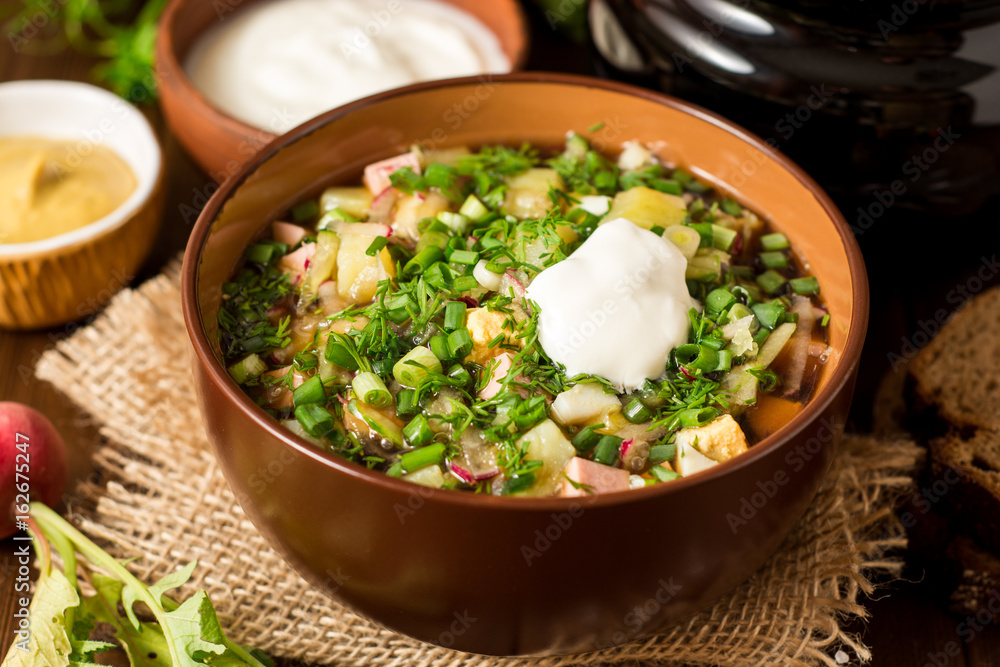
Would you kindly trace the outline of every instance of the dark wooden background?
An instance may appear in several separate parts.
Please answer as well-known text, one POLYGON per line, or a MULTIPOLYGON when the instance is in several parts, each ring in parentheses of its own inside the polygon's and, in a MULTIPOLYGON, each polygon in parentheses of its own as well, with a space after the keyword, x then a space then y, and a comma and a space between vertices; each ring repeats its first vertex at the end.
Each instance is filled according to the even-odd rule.
MULTIPOLYGON (((875 667, 1000 667, 1000 630, 992 623, 966 644, 957 627, 964 619, 948 614, 931 593, 920 572, 913 573, 913 582, 897 582, 880 589, 869 603, 870 620, 851 625, 863 642, 873 647, 875 667), (948 655, 949 644, 958 648, 958 655, 948 655)), ((71 331, 72 327, 29 333, 0 332, 0 399, 26 402, 49 416, 63 435, 70 450, 71 474, 84 478, 90 471, 89 456, 98 441, 96 431, 85 415, 51 385, 34 380, 33 367, 40 354, 71 331)), ((156 108, 145 109, 160 136, 168 170, 166 214, 160 236, 136 283, 154 275, 185 246, 190 227, 180 212, 181 205, 191 205, 209 181, 179 147, 156 108)), ((856 424, 862 427, 868 423, 873 387, 886 367, 885 357, 914 326, 921 311, 932 312, 933 303, 913 305, 891 293, 875 298, 868 344, 857 395, 856 424)), ((49 58, 18 55, 4 44, 0 46, 0 81, 45 78, 87 80, 94 61, 70 51, 49 58)), ((589 54, 552 31, 537 11, 531 10, 533 47, 528 69, 590 73, 589 54)), ((4 655, 13 638, 13 541, 0 542, 0 655, 4 655)), ((961 271, 939 277, 938 299, 961 271)), ((869 257, 869 269, 877 292, 879 271, 874 271, 869 257)))

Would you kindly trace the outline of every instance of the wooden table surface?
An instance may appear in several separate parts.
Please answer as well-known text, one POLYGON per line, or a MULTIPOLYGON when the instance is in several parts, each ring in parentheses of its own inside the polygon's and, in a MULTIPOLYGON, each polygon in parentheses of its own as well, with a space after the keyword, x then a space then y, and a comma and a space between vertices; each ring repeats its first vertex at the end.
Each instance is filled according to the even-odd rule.
MULTIPOLYGON (((990 625, 966 644, 958 630, 963 619, 946 613, 931 597, 925 586, 918 583, 895 583, 878 591, 875 599, 867 604, 872 616, 867 623, 856 622, 852 627, 873 650, 875 667, 1000 667, 1000 628, 990 625), (959 647, 960 653, 952 657, 945 652, 950 643, 959 647)), ((14 400, 34 406, 51 418, 69 445, 71 474, 79 478, 90 473, 89 456, 97 442, 96 429, 80 411, 53 386, 34 379, 33 368, 40 354, 73 330, 74 324, 64 328, 26 333, 0 331, 0 400, 14 400)), ((162 231, 136 282, 154 275, 185 246, 190 227, 180 214, 181 205, 190 205, 209 181, 189 159, 167 129, 156 107, 145 110, 161 138, 168 171, 166 210, 162 231)), ((45 78, 87 80, 93 61, 69 51, 56 57, 34 57, 14 54, 10 48, 0 48, 0 81, 45 78)), ((588 69, 587 59, 579 57, 582 50, 555 36, 537 13, 533 13, 533 49, 528 68, 582 72, 588 69)), ((878 308, 873 308, 867 355, 880 360, 886 353, 878 346, 898 344, 900 332, 905 336, 908 324, 917 320, 890 299, 887 306, 876 301, 878 308), (880 348, 870 355, 870 347, 880 348)), ((13 541, 0 542, 0 655, 4 655, 13 638, 13 541)), ((870 402, 872 379, 881 368, 863 374, 856 400, 870 402)))

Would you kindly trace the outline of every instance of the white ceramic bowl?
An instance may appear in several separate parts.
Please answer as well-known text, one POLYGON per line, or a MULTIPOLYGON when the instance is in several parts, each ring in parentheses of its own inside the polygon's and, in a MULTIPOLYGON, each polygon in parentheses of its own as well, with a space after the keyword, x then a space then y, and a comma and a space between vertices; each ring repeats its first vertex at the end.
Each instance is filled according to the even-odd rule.
POLYGON ((70 232, 30 243, 0 244, 0 326, 23 329, 53 326, 83 317, 97 310, 113 293, 131 280, 149 251, 162 217, 163 185, 163 160, 157 137, 142 113, 114 94, 85 83, 49 80, 0 83, 0 137, 12 136, 53 138, 71 142, 67 163, 101 145, 115 152, 129 165, 137 180, 136 189, 120 207, 101 219, 70 232))

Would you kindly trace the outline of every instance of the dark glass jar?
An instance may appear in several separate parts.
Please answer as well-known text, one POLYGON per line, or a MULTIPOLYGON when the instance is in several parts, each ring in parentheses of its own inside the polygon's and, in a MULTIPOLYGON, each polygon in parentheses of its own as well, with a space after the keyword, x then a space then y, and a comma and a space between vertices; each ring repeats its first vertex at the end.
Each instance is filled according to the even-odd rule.
POLYGON ((588 11, 601 74, 650 86, 706 106, 744 125, 802 164, 840 203, 850 223, 864 233, 890 209, 917 211, 936 216, 962 216, 979 211, 1000 189, 1000 1, 854 0, 592 0, 588 11))

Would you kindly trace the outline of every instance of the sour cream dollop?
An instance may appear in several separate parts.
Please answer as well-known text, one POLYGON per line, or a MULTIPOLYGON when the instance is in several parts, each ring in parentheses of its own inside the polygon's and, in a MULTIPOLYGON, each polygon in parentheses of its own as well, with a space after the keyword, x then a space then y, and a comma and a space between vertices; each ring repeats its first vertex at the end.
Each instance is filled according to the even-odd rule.
POLYGON ((321 113, 364 96, 421 81, 510 71, 510 64, 493 32, 471 15, 449 4, 432 0, 265 0, 242 8, 225 17, 196 42, 184 65, 186 73, 209 100, 239 120, 274 133, 281 133, 321 113))
POLYGON ((685 281, 686 259, 672 243, 624 218, 617 218, 603 224, 567 259, 542 271, 528 287, 526 297, 540 306, 539 343, 550 358, 564 365, 568 376, 582 373, 598 375, 609 380, 620 390, 635 390, 646 380, 663 376, 670 351, 687 342, 689 327, 688 310, 701 305, 689 295, 685 281))

